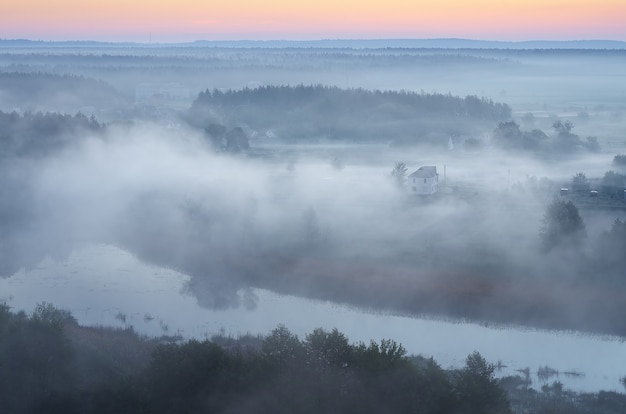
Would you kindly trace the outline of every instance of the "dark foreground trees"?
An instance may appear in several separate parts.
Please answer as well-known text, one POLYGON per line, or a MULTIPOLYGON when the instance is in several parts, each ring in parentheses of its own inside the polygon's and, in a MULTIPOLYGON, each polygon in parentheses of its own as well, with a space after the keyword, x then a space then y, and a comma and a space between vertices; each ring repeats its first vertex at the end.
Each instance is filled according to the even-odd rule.
POLYGON ((316 329, 302 340, 281 325, 265 337, 219 338, 211 340, 156 344, 139 336, 121 342, 117 331, 79 327, 69 313, 45 304, 37 307, 33 314, 12 314, 7 306, 0 306, 0 412, 5 413, 286 413, 509 413, 509 405, 493 376, 493 370, 477 352, 468 357, 466 367, 458 371, 445 371, 431 359, 407 357, 405 349, 393 340, 353 344, 340 331, 316 329), (142 360, 137 350, 151 350, 151 359, 144 363, 123 359, 130 355, 142 360), (124 347, 123 352, 108 347, 112 342, 124 347))
POLYGON ((351 345, 346 337, 336 330, 328 331, 317 329, 301 340, 284 327, 278 327, 256 347, 239 347, 223 348, 210 341, 191 341, 182 345, 171 344, 159 346, 154 353, 150 366, 136 378, 135 388, 140 392, 129 396, 117 391, 120 400, 109 408, 119 413, 131 406, 133 412, 168 413, 222 412, 233 413, 319 413, 323 412, 348 413, 510 413, 508 401, 493 376, 493 369, 477 352, 468 357, 466 367, 457 372, 445 372, 431 359, 418 358, 414 360, 406 356, 405 348, 391 340, 351 345))
POLYGON ((52 395, 64 392, 65 387, 75 385, 71 362, 74 354, 68 339, 63 332, 63 323, 73 323, 73 319, 66 313, 46 304, 39 305, 30 317, 23 313, 11 314, 7 305, 0 304, 0 413, 36 413, 41 403, 52 395))
POLYGON ((498 387, 494 373, 496 368, 487 362, 479 353, 475 351, 466 358, 466 363, 465 367, 456 373, 455 383, 457 396, 460 402, 464 407, 462 412, 472 413, 472 412, 488 414, 491 413, 503 413, 508 409, 509 403, 503 390, 498 387))
POLYGON ((31 315, 11 313, 7 305, 0 305, 0 412, 15 414, 44 413, 151 413, 414 413, 469 414, 510 413, 509 396, 528 413, 557 412, 622 414, 626 408, 626 397, 618 393, 575 394, 556 384, 542 392, 528 388, 529 383, 519 376, 496 380, 493 367, 477 351, 468 356, 464 368, 444 371, 433 359, 407 356, 404 347, 392 340, 353 344, 340 331, 317 329, 302 339, 281 325, 265 337, 217 337, 210 340, 160 344, 127 331, 79 327, 69 313, 43 303, 31 315))

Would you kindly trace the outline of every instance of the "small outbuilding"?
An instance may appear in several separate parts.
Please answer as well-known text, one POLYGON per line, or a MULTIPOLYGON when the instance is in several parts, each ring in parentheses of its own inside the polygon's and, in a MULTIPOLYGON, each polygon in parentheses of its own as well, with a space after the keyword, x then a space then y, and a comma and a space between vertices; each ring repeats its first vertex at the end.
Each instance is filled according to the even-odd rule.
POLYGON ((432 195, 437 193, 438 189, 438 174, 435 166, 423 166, 408 176, 409 193, 419 195, 432 195))

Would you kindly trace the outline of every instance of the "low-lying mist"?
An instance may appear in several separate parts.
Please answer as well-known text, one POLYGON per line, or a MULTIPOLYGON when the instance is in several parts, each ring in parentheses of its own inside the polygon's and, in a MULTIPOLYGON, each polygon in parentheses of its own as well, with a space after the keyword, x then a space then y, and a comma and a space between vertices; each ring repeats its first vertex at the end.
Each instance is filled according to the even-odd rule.
MULTIPOLYGON (((34 266, 46 256, 64 257, 82 243, 107 243, 119 246, 147 261, 191 275, 188 289, 203 306, 219 309, 254 303, 247 288, 258 287, 404 312, 433 312, 510 322, 509 312, 534 323, 559 306, 563 286, 574 286, 584 278, 580 263, 593 249, 542 253, 539 234, 546 206, 558 193, 560 179, 567 180, 582 167, 591 174, 607 169, 608 156, 600 154, 557 164, 508 155, 495 150, 476 153, 418 148, 401 151, 383 146, 359 147, 360 158, 345 156, 350 152, 347 146, 329 146, 310 155, 303 146, 296 157, 292 151, 283 156, 265 157, 261 142, 253 142, 250 153, 234 155, 214 152, 206 136, 194 130, 171 130, 148 124, 109 128, 105 134, 93 135, 56 153, 34 159, 26 157, 7 158, 2 165, 4 223, 2 242, 2 275, 9 276, 21 268, 34 266), (411 196, 391 178, 392 160, 406 162, 410 173, 422 165, 437 165, 440 193, 430 198, 411 196), (512 297, 523 302, 538 294, 530 303, 512 304, 506 301, 512 297), (540 311, 529 311, 544 301, 551 305, 540 311), (488 314, 500 305, 501 315, 488 314)), ((590 246, 622 212, 615 213, 610 220, 590 213, 587 225, 590 246)), ((585 309, 568 314, 566 326, 585 315, 585 309)))

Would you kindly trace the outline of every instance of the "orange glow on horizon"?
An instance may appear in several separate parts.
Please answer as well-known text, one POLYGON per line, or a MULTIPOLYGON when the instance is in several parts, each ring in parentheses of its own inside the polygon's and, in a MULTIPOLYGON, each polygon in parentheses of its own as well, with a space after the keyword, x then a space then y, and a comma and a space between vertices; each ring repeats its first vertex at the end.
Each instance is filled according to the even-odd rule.
POLYGON ((422 0, 334 0, 302 0, 298 2, 283 0, 238 0, 220 1, 180 0, 176 2, 136 0, 131 3, 126 0, 56 0, 24 0, 0 6, 0 38, 44 39, 143 40, 149 32, 164 41, 176 41, 202 39, 289 39, 413 37, 418 38, 459 37, 501 40, 602 38, 626 41, 626 3, 622 0, 474 0, 439 0, 435 2, 422 0))

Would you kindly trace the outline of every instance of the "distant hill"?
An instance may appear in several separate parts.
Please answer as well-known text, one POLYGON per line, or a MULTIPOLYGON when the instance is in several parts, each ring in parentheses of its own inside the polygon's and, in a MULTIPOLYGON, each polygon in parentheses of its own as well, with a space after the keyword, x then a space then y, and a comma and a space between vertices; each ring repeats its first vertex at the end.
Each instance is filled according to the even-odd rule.
POLYGON ((589 49, 598 50, 611 49, 626 50, 626 42, 614 40, 578 40, 558 41, 544 40, 522 41, 518 42, 448 38, 440 38, 438 39, 328 39, 299 41, 295 40, 242 40, 224 41, 198 40, 193 42, 173 43, 144 43, 122 42, 72 41, 46 41, 22 39, 0 39, 0 48, 11 47, 126 47, 214 47, 237 48, 340 48, 363 49, 398 48, 423 49, 512 49, 516 50, 531 49, 589 49))
POLYGON ((10 111, 17 108, 27 111, 61 111, 71 113, 86 110, 91 112, 111 108, 118 108, 127 106, 132 102, 130 98, 103 81, 79 76, 34 72, 36 73, 4 72, 0 71, 0 109, 10 111))
POLYGON ((20 48, 27 47, 39 48, 62 47, 109 47, 144 46, 140 43, 124 42, 109 42, 87 41, 48 41, 24 39, 0 39, 0 48, 5 48, 16 47, 20 48))
POLYGON ((189 111, 189 119, 193 125, 208 129, 212 124, 225 123, 230 126, 243 125, 261 133, 268 131, 288 141, 313 139, 348 140, 363 142, 390 142, 396 145, 432 144, 442 146, 447 145, 450 135, 478 133, 511 116, 511 109, 508 105, 475 96, 457 97, 450 95, 356 89, 346 89, 317 85, 300 85, 296 86, 265 86, 253 89, 221 91, 217 90, 201 92, 189 111))
POLYGON ((284 41, 279 40, 265 41, 252 41, 248 40, 236 41, 209 41, 201 40, 188 44, 194 46, 235 47, 285 48, 290 47, 299 48, 342 48, 365 49, 396 48, 425 49, 548 49, 622 49, 626 50, 626 42, 609 40, 546 41, 541 40, 517 42, 458 39, 334 39, 303 41, 284 41))

